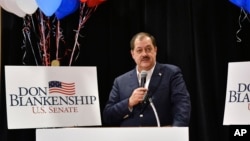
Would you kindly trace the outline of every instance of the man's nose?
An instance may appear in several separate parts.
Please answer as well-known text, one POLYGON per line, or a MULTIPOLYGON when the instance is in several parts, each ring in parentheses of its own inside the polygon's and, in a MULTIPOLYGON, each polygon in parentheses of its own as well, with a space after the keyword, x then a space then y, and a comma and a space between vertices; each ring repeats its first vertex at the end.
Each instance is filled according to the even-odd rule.
POLYGON ((147 55, 147 51, 145 50, 143 50, 142 53, 143 56, 147 55))

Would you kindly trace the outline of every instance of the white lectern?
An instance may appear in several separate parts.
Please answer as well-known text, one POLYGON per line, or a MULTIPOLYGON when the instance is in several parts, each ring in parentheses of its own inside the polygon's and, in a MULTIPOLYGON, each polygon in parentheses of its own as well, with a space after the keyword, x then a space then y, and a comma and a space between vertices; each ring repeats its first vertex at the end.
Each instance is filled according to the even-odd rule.
POLYGON ((108 128, 100 127, 89 127, 85 128, 66 128, 44 129, 36 129, 36 141, 91 141, 189 141, 189 134, 188 127, 117 127, 113 128, 113 127, 108 128))

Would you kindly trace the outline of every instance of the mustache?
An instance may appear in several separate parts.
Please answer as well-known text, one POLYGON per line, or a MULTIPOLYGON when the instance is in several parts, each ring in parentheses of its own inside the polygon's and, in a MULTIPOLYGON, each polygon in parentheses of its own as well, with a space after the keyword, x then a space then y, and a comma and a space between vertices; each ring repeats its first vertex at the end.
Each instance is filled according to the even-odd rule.
POLYGON ((141 58, 141 60, 150 59, 150 57, 149 56, 145 56, 141 58))

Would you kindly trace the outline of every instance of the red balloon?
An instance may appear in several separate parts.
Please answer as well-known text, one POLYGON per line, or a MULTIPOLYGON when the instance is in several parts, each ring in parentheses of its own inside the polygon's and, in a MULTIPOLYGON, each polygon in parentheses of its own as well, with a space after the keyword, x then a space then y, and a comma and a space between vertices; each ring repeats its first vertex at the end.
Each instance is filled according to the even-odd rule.
POLYGON ((88 0, 80 0, 81 3, 84 3, 88 0))
POLYGON ((89 7, 93 7, 97 6, 102 3, 106 1, 107 0, 87 0, 87 6, 89 7))

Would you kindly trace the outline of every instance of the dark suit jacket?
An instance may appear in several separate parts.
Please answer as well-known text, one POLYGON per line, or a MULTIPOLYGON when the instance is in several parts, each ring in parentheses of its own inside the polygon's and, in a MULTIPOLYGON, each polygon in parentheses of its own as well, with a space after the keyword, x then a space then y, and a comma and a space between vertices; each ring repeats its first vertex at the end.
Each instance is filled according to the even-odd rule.
MULTIPOLYGON (((190 97, 187 89, 180 69, 176 66, 168 64, 164 64, 156 63, 148 88, 148 95, 152 98, 153 104, 157 112, 161 126, 188 126, 189 124, 191 108, 190 97)), ((128 100, 134 89, 138 88, 139 84, 136 71, 136 68, 120 76, 115 79, 109 98, 105 107, 103 111, 103 121, 105 125, 114 126, 157 126, 156 116, 155 115, 150 104, 139 104, 133 108, 132 113, 128 108, 128 100), (143 115, 142 117, 139 115, 143 115)))

